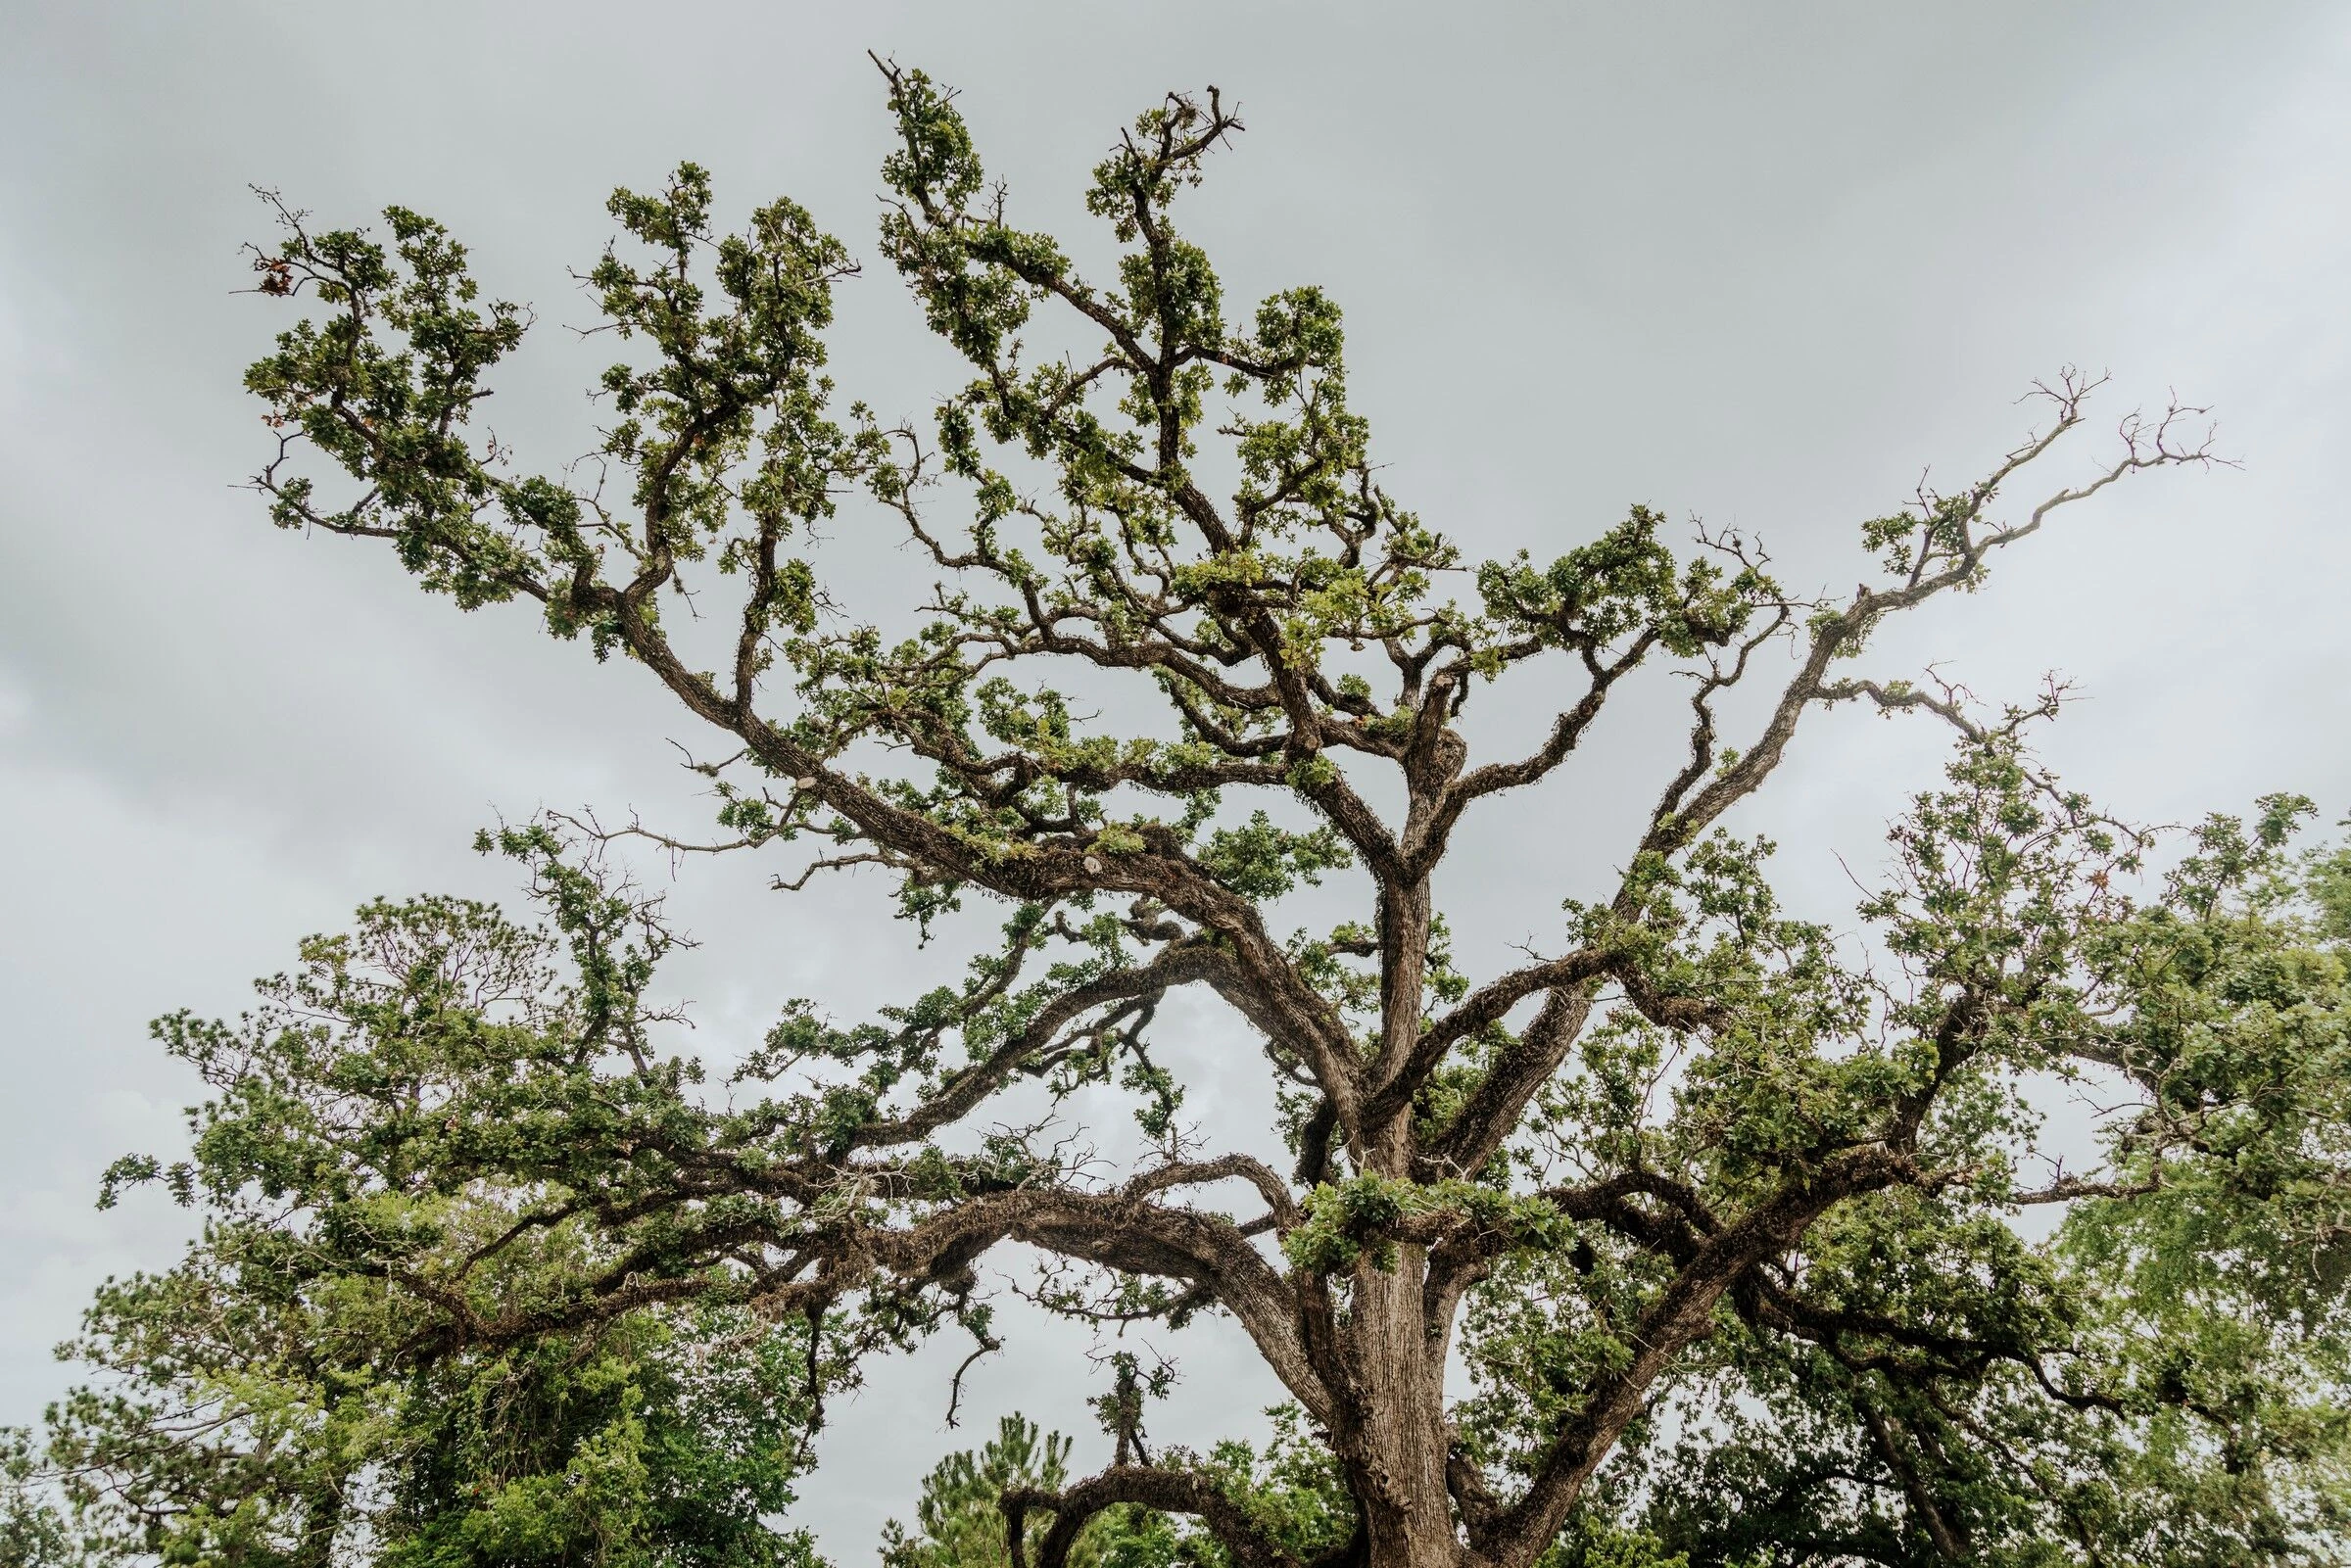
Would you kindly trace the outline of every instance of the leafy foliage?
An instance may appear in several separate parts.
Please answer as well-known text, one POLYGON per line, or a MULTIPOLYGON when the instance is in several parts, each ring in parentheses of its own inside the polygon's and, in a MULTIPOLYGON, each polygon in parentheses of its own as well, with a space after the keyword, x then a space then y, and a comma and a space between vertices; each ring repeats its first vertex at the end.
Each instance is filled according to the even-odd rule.
MULTIPOLYGON (((160 1176, 208 1214, 204 1237, 171 1271, 108 1284, 68 1351, 104 1375, 51 1410, 45 1460, 81 1538, 110 1560, 325 1564, 359 1541, 383 1568, 580 1563, 782 1567, 813 1561, 806 1538, 775 1529, 806 1465, 806 1428, 818 1390, 801 1337, 724 1304, 645 1302, 631 1310, 490 1344, 468 1336, 477 1310, 527 1310, 617 1262, 591 1230, 485 1172, 516 1160, 547 1162, 563 1139, 550 1107, 583 1084, 582 1038, 633 1040, 644 951, 614 953, 575 927, 579 985, 546 990, 552 941, 476 903, 431 899, 367 906, 351 935, 306 943, 301 970, 263 983, 264 1007, 235 1025, 164 1019, 157 1032, 223 1092, 194 1114, 194 1155, 170 1169, 127 1160, 112 1180, 160 1176), (459 1297, 437 1297, 433 1283, 484 1253, 496 1259, 459 1297)), ((578 914, 559 878, 542 891, 578 914)))

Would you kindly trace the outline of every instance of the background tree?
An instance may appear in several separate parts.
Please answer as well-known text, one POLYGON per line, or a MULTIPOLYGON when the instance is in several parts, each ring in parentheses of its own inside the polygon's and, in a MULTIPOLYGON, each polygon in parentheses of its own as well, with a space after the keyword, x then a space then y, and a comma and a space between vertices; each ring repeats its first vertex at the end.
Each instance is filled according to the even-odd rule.
MULTIPOLYGON (((911 1531, 894 1519, 885 1525, 881 1553, 888 1568, 963 1568, 1010 1562, 999 1498, 1008 1490, 1059 1490, 1069 1479, 1067 1467, 1070 1440, 1059 1433, 1045 1433, 1017 1412, 1000 1418, 997 1435, 980 1449, 955 1451, 936 1465, 922 1484, 911 1531)), ((1071 1556, 1090 1568, 1100 1561, 1099 1535, 1113 1515, 1098 1515, 1071 1556)))
MULTIPOLYGON (((2351 1135, 2349 850, 2288 852, 2289 833, 2309 804, 2281 795, 2251 825, 2216 817, 2145 907, 2107 909, 2074 948, 2087 985, 2067 1028, 2071 1057, 2122 1075, 2134 1092, 2111 1126, 2106 1171, 2059 1178, 2011 1201, 2072 1200, 2048 1244, 2030 1249, 1969 1209, 1935 1200, 1831 1216, 1809 1246, 1802 1293, 1758 1280, 1734 1328, 1701 1350, 1684 1378, 1695 1419, 1656 1449, 1646 1522, 1695 1562, 1971 1561, 2175 1565, 2322 1562, 2342 1554, 2351 1523, 2346 1412, 2346 1144, 2351 1135)), ((1937 816, 1963 805, 1956 792, 1929 804, 1937 816)))
MULTIPOLYGON (((46 1524, 43 1550, 87 1549, 95 1560, 304 1565, 364 1559, 391 1568, 590 1563, 673 1568, 779 1568, 814 1561, 808 1539, 778 1525, 808 1463, 807 1415, 820 1393, 800 1337, 718 1302, 651 1304, 523 1341, 452 1345, 409 1294, 413 1280, 462 1275, 473 1304, 488 1309, 556 1294, 606 1256, 593 1229, 540 1221, 541 1197, 483 1180, 419 1179, 418 1171, 368 1185, 331 1167, 378 1116, 431 1117, 413 1091, 460 1062, 475 1072, 545 1073, 577 1057, 582 999, 551 982, 548 940, 474 903, 430 899, 365 908, 353 934, 306 944, 300 969, 263 984, 264 1002, 237 1033, 177 1017, 158 1029, 235 1104, 209 1108, 192 1160, 169 1174, 181 1198, 206 1210, 205 1235, 173 1270, 108 1284, 69 1353, 102 1375, 50 1410, 43 1464, 57 1501, 25 1514, 46 1524), (300 1128, 323 1163, 308 1172, 273 1166, 246 1131, 300 1128), (375 1262, 352 1267, 355 1241, 375 1262)), ((152 1162, 128 1160, 118 1179, 153 1174, 152 1162)))
POLYGON ((804 1324, 814 1356, 844 1358, 954 1321, 994 1344, 974 1265, 1005 1242, 1057 1259, 1039 1297, 1088 1321, 1229 1315, 1289 1392, 1335 1475, 1349 1533, 1315 1549, 1266 1525, 1253 1479, 1121 1438, 1110 1469, 1007 1492, 1008 1552, 1059 1568, 1108 1509, 1170 1514, 1241 1565, 1708 1561, 2128 1561, 2159 1549, 2323 1561, 2340 1544, 2336 1236, 2343 1109, 2296 1054, 2337 1047, 2342 936, 2279 886, 2290 802, 2248 836, 2226 826, 2143 907, 2127 895, 2147 841, 2056 784, 2024 745, 2054 700, 1987 718, 1947 689, 1842 673, 1887 618, 1982 583, 1996 552, 2138 471, 2212 460, 2193 408, 2121 420, 2118 445, 2073 480, 2010 500, 2084 424, 2096 382, 2069 374, 2039 388, 2043 424, 1977 482, 1862 527, 1875 565, 1848 598, 1792 594, 1750 541, 1704 531, 1685 557, 1647 507, 1555 559, 1475 562, 1387 494, 1346 389, 1339 309, 1316 288, 1279 291, 1238 324, 1173 209, 1239 123, 1218 94, 1169 97, 1109 151, 1086 196, 1118 255, 1093 282, 1049 236, 1016 226, 947 93, 885 64, 895 127, 880 250, 974 374, 925 431, 831 411, 822 337, 848 253, 787 200, 721 236, 702 169, 610 204, 627 236, 585 279, 630 356, 601 378, 612 418, 589 462, 532 475, 471 419, 529 315, 480 299, 456 240, 413 211, 388 210, 389 244, 282 211, 284 243, 256 257, 261 292, 313 307, 247 375, 280 446, 259 479, 280 525, 375 541, 463 608, 528 600, 553 633, 644 670, 711 731, 722 839, 706 846, 784 856, 783 885, 842 866, 880 867, 925 932, 983 895, 1005 915, 961 984, 890 999, 861 1025, 792 1008, 721 1103, 662 1045, 645 988, 665 937, 651 910, 597 880, 594 822, 508 830, 573 942, 563 1027, 513 1038, 449 1005, 442 1051, 332 994, 316 1011, 327 1068, 279 1070, 274 1022, 169 1027, 221 1090, 200 1117, 202 1181, 298 1211, 318 1277, 381 1280, 420 1363, 529 1346, 685 1303, 804 1324), (1604 887, 1572 889, 1549 952, 1472 961, 1450 950, 1437 888, 1456 828, 1578 767, 1599 714, 1678 672, 1689 743, 1604 887), (1764 876, 1771 845, 1727 834, 1724 815, 1769 781, 1813 709, 1848 699, 1942 717, 1958 735, 1948 784, 1913 803, 1859 945, 1781 910, 1764 876), (1199 1147, 1149 1032, 1176 988, 1213 992, 1276 1075, 1259 1145, 1199 1147), (809 529, 855 495, 896 516, 936 576, 905 626, 857 619, 829 593, 809 529), (1021 1082, 1131 1096, 1145 1154, 1112 1177, 1045 1130, 981 1129, 1021 1082), (2039 1177, 2035 1088, 2074 1077, 2131 1102, 2098 1170, 2039 1177), (461 1248, 372 1219, 389 1198, 450 1201, 485 1182, 516 1197, 513 1223, 461 1248), (1531 751, 1486 759, 1473 744, 1472 699, 1508 680, 1554 715, 1531 751), (1325 877, 1361 897, 1354 919, 1283 936, 1284 895, 1325 877), (2070 1206, 2058 1240, 2029 1245, 2008 1220, 2051 1203, 2070 1206))

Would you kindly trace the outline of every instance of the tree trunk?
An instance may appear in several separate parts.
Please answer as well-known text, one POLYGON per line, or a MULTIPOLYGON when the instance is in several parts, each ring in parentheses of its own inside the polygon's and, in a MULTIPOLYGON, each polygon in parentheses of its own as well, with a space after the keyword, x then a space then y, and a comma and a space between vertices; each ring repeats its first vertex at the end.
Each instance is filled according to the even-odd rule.
MULTIPOLYGON (((1382 1269, 1368 1257, 1358 1259, 1354 1272, 1349 1334, 1356 1381, 1365 1402, 1362 1472, 1357 1478, 1370 1568, 1460 1568, 1463 1557, 1446 1483, 1442 1338, 1430 1335, 1423 1296, 1427 1261, 1422 1248, 1400 1245, 1390 1267, 1382 1269)), ((1412 884, 1382 888, 1380 914, 1382 975, 1380 1061, 1398 1071, 1420 1033, 1431 917, 1430 887, 1425 878, 1412 884)), ((1393 1109, 1380 1126, 1366 1128, 1362 1164, 1367 1171, 1401 1180, 1412 1177, 1412 1114, 1409 1105, 1393 1109)))
POLYGON ((1365 1259, 1357 1266, 1351 1326, 1358 1381, 1367 1405, 1359 1495, 1364 1511, 1370 1568, 1459 1568, 1463 1556, 1445 1478, 1446 1444, 1442 1403, 1442 1364, 1431 1364, 1432 1345, 1423 1321, 1422 1293, 1425 1259, 1420 1248, 1400 1247, 1392 1268, 1381 1271, 1365 1259))
MULTIPOLYGON (((1354 1267, 1348 1339, 1355 1384, 1364 1400, 1364 1428, 1357 1493, 1362 1507, 1370 1568, 1460 1568, 1463 1555, 1446 1483, 1443 1338, 1430 1335, 1423 1290, 1426 1278, 1426 1253, 1418 1246, 1401 1245, 1383 1269, 1371 1255, 1359 1258, 1354 1267)), ((1394 1177, 1409 1177, 1412 1149, 1409 1107, 1367 1138, 1365 1164, 1373 1171, 1394 1177)), ((1402 996, 1390 996, 1390 1022, 1417 1029, 1417 1008, 1402 996)), ((1424 948, 1424 928, 1403 942, 1417 961, 1424 948)), ((1421 912, 1408 903, 1406 914, 1421 912)))

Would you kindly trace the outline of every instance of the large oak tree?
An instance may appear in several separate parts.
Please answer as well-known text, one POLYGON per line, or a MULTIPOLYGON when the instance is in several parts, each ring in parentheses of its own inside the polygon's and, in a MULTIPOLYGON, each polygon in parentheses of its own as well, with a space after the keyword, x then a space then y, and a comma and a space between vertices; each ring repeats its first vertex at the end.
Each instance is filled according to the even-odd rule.
POLYGON ((1856 661, 1883 621, 1982 584, 1999 552, 2141 471, 2213 460, 2195 409, 2123 418, 2106 447, 2085 429, 2095 381, 2069 374, 2039 388, 2039 428, 1979 480, 1862 525, 1868 575, 1847 594, 1792 593, 1749 540, 1703 530, 1683 553, 1645 506, 1549 559, 1475 560, 1388 491, 1347 389, 1339 308, 1307 286, 1235 313, 1176 209, 1241 125, 1218 93, 1170 96, 1110 147, 1085 197, 1117 259, 1091 279, 990 184, 950 93, 885 63, 894 127, 879 251, 972 374, 919 429, 834 407, 823 340, 850 253, 788 200, 722 234, 700 167, 609 206, 625 236, 583 278, 625 352, 600 385, 610 419, 588 461, 534 472, 474 417, 530 314, 478 296, 462 247, 429 217, 393 208, 381 239, 281 211, 286 236, 256 256, 261 292, 304 312, 247 376, 279 445, 258 480, 284 528, 371 542, 464 609, 520 603, 692 717, 728 848, 772 858, 782 886, 872 866, 923 929, 997 901, 1003 924, 957 985, 874 998, 870 1023, 791 1009, 722 1095, 672 1050, 648 986, 668 938, 653 908, 600 878, 594 819, 507 828, 491 841, 526 861, 569 955, 527 1002, 483 981, 490 943, 420 907, 307 952, 305 973, 243 1023, 164 1025, 216 1085, 182 1189, 303 1237, 285 1264, 306 1278, 376 1280, 398 1300, 404 1365, 562 1340, 690 1306, 793 1326, 829 1366, 955 1323, 995 1344, 977 1265, 1010 1243, 1047 1259, 1037 1299, 1091 1323, 1228 1317, 1291 1396, 1329 1506, 1271 1510, 1249 1467, 1154 1449, 1138 1416, 1150 1378, 1125 1358, 1104 1401, 1115 1463, 1004 1493, 1012 1549, 1059 1568, 1100 1515, 1174 1521, 1170 1548, 1255 1568, 1630 1562, 2288 1561, 2340 1544, 2346 1164, 2343 863, 2293 858, 2294 800, 2207 826, 2182 868, 2135 898, 2148 840, 2058 784, 2024 742, 2055 698, 1996 712, 1856 661), (1817 709, 1848 701, 1952 728, 1948 782, 1909 805, 1857 943, 1782 911, 1764 875, 1769 848, 1722 825, 1774 776, 1817 709), (1513 810, 1531 832, 1585 832, 1543 803, 1564 774, 1636 766, 1587 742, 1605 709, 1661 696, 1688 735, 1604 886, 1537 889, 1565 913, 1540 952, 1456 955, 1436 894, 1469 815, 1513 810), (1204 1147, 1150 1035, 1167 997, 1213 996, 1215 1052, 1271 1065, 1257 1141, 1204 1147), (902 530, 920 563, 898 604, 847 604, 811 534, 840 507, 902 530), (1131 1097, 1144 1152, 1122 1171, 1072 1156, 1065 1123, 1007 1131, 998 1108, 1042 1084, 1056 1099, 1131 1097), (2102 1164, 2057 1170, 2036 1144, 2036 1099, 2072 1080, 2110 1102, 2102 1164), (1500 702, 1550 716, 1523 754, 1483 755, 1468 716, 1500 702), (1314 880, 1361 905, 1330 929, 1285 930, 1284 897, 1314 880), (511 1221, 453 1240, 442 1209, 487 1193, 511 1221), (2067 1211, 2045 1241, 2014 1222, 2036 1205, 2067 1211))

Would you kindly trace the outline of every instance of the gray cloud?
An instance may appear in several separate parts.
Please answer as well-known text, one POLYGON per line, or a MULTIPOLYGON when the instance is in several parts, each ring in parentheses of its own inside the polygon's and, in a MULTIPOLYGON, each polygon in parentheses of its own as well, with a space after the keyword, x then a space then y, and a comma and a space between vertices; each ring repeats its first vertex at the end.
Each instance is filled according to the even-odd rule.
MULTIPOLYGON (((1939 657, 1987 697, 2021 694, 2057 667, 2091 697, 2050 736, 2058 765, 2124 812, 2173 820, 2285 785, 2351 807, 2342 586, 2351 553, 2333 466, 2351 407, 2342 280, 2351 258, 2351 28, 2339 7, 1981 7, 701 6, 97 7, 28 1, 12 9, 0 98, 0 990, 7 1007, 0 1421, 27 1419, 66 1377, 45 1355, 101 1273, 168 1260, 181 1220, 160 1205, 91 1213, 95 1174, 115 1153, 170 1142, 188 1086, 144 1041, 144 1020, 176 1005, 234 1011, 244 982, 375 891, 512 891, 465 843, 493 813, 585 803, 696 818, 664 737, 689 737, 645 684, 544 641, 521 612, 458 616, 365 551, 273 534, 237 483, 262 437, 235 380, 274 323, 240 288, 238 244, 263 230, 248 180, 342 222, 396 200, 435 212, 470 242, 493 287, 538 304, 544 325, 499 400, 500 432, 546 464, 586 445, 585 349, 558 329, 587 314, 564 275, 604 241, 603 192, 696 158, 736 208, 787 191, 862 249, 886 129, 865 47, 952 80, 1025 220, 1076 233, 1083 173, 1119 124, 1169 86, 1218 82, 1252 127, 1190 206, 1237 299, 1313 279, 1348 306, 1357 401, 1374 419, 1397 494, 1478 550, 1556 550, 1640 501, 1763 534, 1796 583, 1850 582, 1856 520, 1895 507, 1927 467, 1955 482, 2023 431, 2022 387, 2067 360, 2116 372, 2109 411, 2180 391, 2218 405, 2242 473, 2164 476, 2095 503, 1998 566, 1991 589, 1890 634, 1872 656, 1895 675, 1939 657)), ((711 1051, 728 1054, 793 993, 860 1014, 904 980, 906 956, 870 884, 779 901, 753 866, 696 866, 674 895, 704 945, 679 971, 711 1051)), ((1466 834, 1451 884, 1470 957, 1548 930, 1558 903, 1610 866, 1675 740, 1668 722, 1624 714, 1601 764, 1466 834)), ((1789 885, 1825 915, 1850 905, 1837 852, 1866 868, 1883 820, 1936 766, 1935 736, 1844 713, 1821 722, 1747 827, 1781 838, 1789 885)), ((944 1448, 942 1349, 883 1370, 826 1437, 829 1471, 804 1512, 847 1562, 944 1448)), ((913 414, 955 371, 880 272, 847 289, 835 359, 845 392, 913 414)), ((1198 1440, 1274 1395, 1235 1344, 1196 1330, 1166 1435, 1198 1440)), ((976 1373, 974 1400, 1083 1429, 1085 1387, 1026 1324, 1013 1352, 976 1373)), ((1203 1010, 1177 1031, 1213 1126, 1249 1114, 1223 1022, 1203 1010)), ((904 565, 865 520, 843 516, 834 550, 856 587, 904 565)), ((1479 717, 1495 742, 1537 720, 1537 692, 1479 717)))

